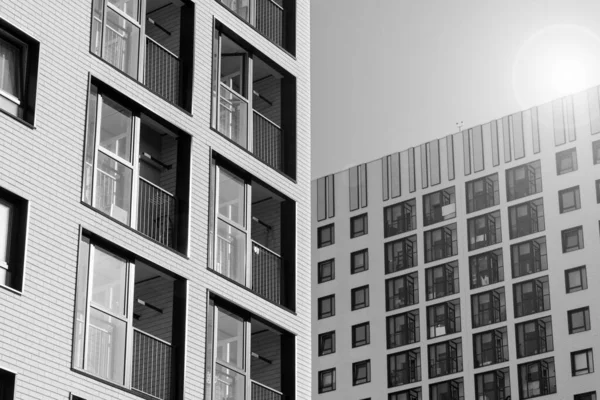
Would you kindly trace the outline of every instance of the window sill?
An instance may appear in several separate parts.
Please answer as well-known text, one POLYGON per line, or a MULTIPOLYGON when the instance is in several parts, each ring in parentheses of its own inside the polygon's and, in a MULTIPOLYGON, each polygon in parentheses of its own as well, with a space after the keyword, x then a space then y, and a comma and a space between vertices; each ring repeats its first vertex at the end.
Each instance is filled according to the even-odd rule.
POLYGON ((29 128, 33 130, 37 129, 36 128, 34 125, 26 121, 25 120, 14 115, 1 108, 0 109, 0 113, 5 115, 19 122, 29 128))
POLYGON ((13 293, 19 296, 22 296, 23 294, 21 289, 21 291, 13 288, 11 287, 0 283, 0 288, 1 288, 8 291, 13 293))

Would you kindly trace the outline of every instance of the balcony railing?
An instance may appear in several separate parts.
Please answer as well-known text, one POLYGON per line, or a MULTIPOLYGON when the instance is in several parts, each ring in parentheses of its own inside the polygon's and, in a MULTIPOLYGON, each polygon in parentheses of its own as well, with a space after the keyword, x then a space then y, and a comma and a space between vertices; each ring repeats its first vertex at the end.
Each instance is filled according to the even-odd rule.
POLYGON ((481 353, 475 354, 475 366, 476 368, 490 365, 503 362, 508 361, 508 344, 503 344, 500 346, 493 346, 481 350, 481 353))
POLYGON ((138 226, 139 231, 166 246, 173 247, 174 243, 173 233, 174 229, 176 212, 176 200, 174 196, 168 192, 153 184, 143 178, 140 178, 139 187, 138 226))
POLYGON ((175 104, 179 104, 179 75, 180 71, 179 66, 179 58, 157 42, 146 36, 146 54, 145 77, 145 84, 153 91, 170 102, 175 104))
POLYGON ((501 322, 506 320, 506 305, 501 305, 495 308, 490 305, 486 307, 482 307, 478 312, 473 315, 473 321, 472 319, 473 327, 475 328, 501 322))
POLYGON ((252 381, 251 400, 283 400, 284 398, 283 394, 277 391, 259 383, 255 381, 252 381))
POLYGON ((522 388, 522 398, 526 399, 543 395, 551 394, 556 393, 556 377, 544 377, 537 380, 533 380, 523 383, 522 388))
POLYGON ((224 135, 246 149, 247 146, 247 127, 248 105, 247 100, 237 94, 222 82, 221 85, 219 107, 219 117, 217 129, 224 135))
POLYGON ((277 304, 282 304, 282 280, 283 276, 282 265, 282 260, 280 256, 265 247, 253 241, 252 266, 252 290, 258 294, 277 304))
POLYGON ((281 47, 285 46, 284 30, 285 10, 273 0, 256 0, 256 29, 270 41, 281 47))
POLYGON ((387 237, 403 233, 415 229, 415 215, 410 213, 404 216, 400 216, 395 219, 386 222, 385 229, 385 237, 387 237))
POLYGON ((134 329, 133 341, 132 382, 132 388, 136 390, 152 396, 159 399, 166 400, 171 399, 172 389, 172 364, 173 350, 170 344, 136 329, 134 329))
POLYGON ((261 160, 271 167, 279 171, 283 171, 283 132, 281 128, 265 117, 256 111, 254 111, 253 124, 253 152, 257 158, 261 160))
POLYGON ((438 377, 455 373, 462 371, 462 356, 455 356, 455 357, 442 360, 438 361, 430 360, 429 367, 429 377, 432 378, 438 377))

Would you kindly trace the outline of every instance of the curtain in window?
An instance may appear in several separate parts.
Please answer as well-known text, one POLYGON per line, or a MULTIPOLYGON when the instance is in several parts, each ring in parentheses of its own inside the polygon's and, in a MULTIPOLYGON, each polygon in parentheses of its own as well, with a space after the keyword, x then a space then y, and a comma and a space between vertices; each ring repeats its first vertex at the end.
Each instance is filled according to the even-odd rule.
POLYGON ((20 98, 20 85, 19 72, 21 69, 21 49, 13 44, 0 38, 0 91, 3 91, 15 97, 20 98))

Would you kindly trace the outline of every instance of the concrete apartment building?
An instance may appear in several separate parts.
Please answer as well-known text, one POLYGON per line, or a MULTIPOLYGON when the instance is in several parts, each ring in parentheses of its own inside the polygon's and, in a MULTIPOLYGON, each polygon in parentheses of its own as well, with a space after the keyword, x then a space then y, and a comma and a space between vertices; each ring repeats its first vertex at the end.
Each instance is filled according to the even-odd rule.
POLYGON ((0 399, 174 399, 311 399, 310 272, 310 61, 309 2, 305 0, 172 0, 0 1, 0 399))
POLYGON ((461 399, 496 400, 529 398, 595 400, 599 386, 594 357, 599 358, 600 300, 598 260, 600 256, 600 112, 599 87, 523 111, 312 181, 313 261, 313 399, 457 400, 461 399))

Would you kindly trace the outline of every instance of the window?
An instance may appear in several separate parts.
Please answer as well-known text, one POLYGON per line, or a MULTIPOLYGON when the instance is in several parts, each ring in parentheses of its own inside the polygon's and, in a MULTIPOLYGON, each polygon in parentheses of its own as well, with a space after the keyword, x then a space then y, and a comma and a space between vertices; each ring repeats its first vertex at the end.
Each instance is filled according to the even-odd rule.
POLYGON ((512 168, 506 171, 507 200, 510 201, 538 193, 542 192, 541 161, 535 161, 530 163, 512 168))
POLYGON ((600 140, 599 140, 592 142, 593 158, 593 163, 596 164, 600 164, 600 140))
POLYGON ((105 380, 160 398, 162 394, 174 387, 182 398, 182 382, 164 376, 164 368, 183 368, 184 354, 173 349, 185 349, 186 281, 140 260, 93 237, 82 236, 79 249, 73 347, 73 367, 105 380), (141 374, 152 378, 147 381, 134 379, 141 374), (128 368, 126 360, 136 359, 132 367, 128 368))
POLYGON ((350 237, 353 238, 365 235, 368 233, 368 214, 363 214, 358 216, 352 217, 350 221, 350 228, 351 230, 350 237))
POLYGON ((517 348, 517 357, 520 358, 540 354, 554 350, 553 343, 553 336, 552 319, 551 315, 546 317, 532 320, 517 324, 515 329, 517 348))
POLYGON ((328 259, 330 260, 323 261, 318 263, 318 283, 322 283, 333 280, 335 277, 335 259, 328 259))
POLYGON ((423 208, 424 226, 426 226, 453 218, 456 216, 456 208, 455 191, 454 186, 446 189, 442 190, 423 196, 423 208))
POLYGON ((544 214, 543 199, 540 198, 535 200, 530 201, 513 206, 508 209, 509 213, 510 231, 510 239, 514 239, 517 238, 545 230, 545 223, 544 214))
POLYGON ((589 349, 573 352, 571 354, 571 358, 572 376, 577 376, 592 373, 594 372, 593 351, 591 348, 589 349))
POLYGON ((13 400, 14 396, 15 386, 15 374, 5 370, 0 369, 0 399, 5 400, 13 400))
POLYGON ((418 262, 417 251, 417 235, 413 235, 408 237, 385 243, 385 273, 388 274, 396 272, 416 266, 418 262))
POLYGON ((573 148, 556 153, 556 161, 557 175, 560 175, 578 170, 576 148, 573 148))
POLYGON ((509 367, 497 370, 483 373, 475 375, 476 391, 476 399, 493 399, 504 400, 510 398, 510 378, 509 367))
POLYGON ((414 310, 412 311, 391 316, 386 318, 387 332, 387 348, 390 349, 421 341, 420 340, 419 317, 419 310, 414 310))
POLYGON ((484 326, 500 322, 506 320, 506 312, 505 289, 503 288, 496 289, 471 296, 472 314, 472 320, 473 328, 484 326))
POLYGON ((548 358, 518 365, 518 373, 520 393, 520 399, 526 399, 556 393, 556 383, 554 357, 548 358))
POLYGON ((427 307, 428 340, 430 339, 446 335, 459 332, 461 331, 460 308, 460 299, 450 301, 427 307))
POLYGON ((412 389, 390 393, 388 396, 388 400, 421 400, 421 389, 422 388, 418 387, 412 389))
POLYGON ((574 400, 595 400, 597 399, 595 390, 594 392, 590 392, 579 394, 574 395, 574 400))
POLYGON ((478 249, 499 243, 502 241, 500 211, 496 211, 491 213, 478 216, 468 220, 469 251, 478 249))
POLYGON ((322 319, 334 316, 335 314, 335 295, 330 295, 318 299, 318 311, 319 319, 322 319))
POLYGON ((71 394, 70 396, 70 400, 86 400, 82 397, 71 394))
POLYGON ((509 357, 507 327, 496 329, 479 333, 473 336, 473 351, 475 368, 482 367, 502 362, 508 361, 509 357))
POLYGON ((385 238, 410 231, 416 229, 416 203, 415 198, 407 201, 389 206, 384 208, 384 236, 385 238))
POLYGON ((335 212, 334 179, 334 174, 317 179, 317 221, 321 221, 335 216, 335 212))
POLYGON ((353 167, 348 170, 349 178, 349 202, 350 200, 349 208, 351 212, 361 208, 367 207, 368 203, 367 169, 367 164, 363 164, 353 167))
POLYGON ((352 364, 353 376, 353 386, 367 383, 371 381, 371 369, 370 360, 365 360, 363 361, 356 362, 352 364))
POLYGON ((459 284, 458 263, 455 261, 453 262, 426 269, 427 300, 439 298, 453 294, 458 293, 460 289, 459 284))
POLYGON ((596 188, 596 195, 597 203, 600 204, 600 179, 598 179, 595 184, 596 188))
POLYGON ((529 315, 540 312, 550 310, 550 297, 548 276, 542 277, 522 282, 513 285, 514 301, 514 307, 515 317, 519 317, 529 315))
POLYGON ((336 390, 336 369, 334 368, 323 370, 324 371, 319 371, 318 375, 319 393, 324 393, 336 390))
POLYGON ((499 205, 499 191, 498 174, 494 174, 471 181, 466 183, 467 209, 467 213, 470 213, 494 206, 499 205))
POLYGON ((418 274, 416 271, 415 273, 403 275, 398 277, 392 278, 386 280, 386 311, 390 311, 419 303, 418 280, 418 274))
POLYGON ((368 249, 364 249, 359 251, 351 253, 351 274, 354 274, 365 271, 369 269, 369 258, 368 249))
POLYGON ((335 335, 335 331, 331 331, 325 333, 319 334, 318 338, 319 352, 319 356, 323 356, 329 354, 335 353, 336 349, 335 335))
POLYGON ((193 53, 193 41, 184 39, 194 35, 194 4, 186 1, 174 3, 161 7, 151 0, 93 0, 92 30, 90 51, 129 76, 144 83, 149 89, 171 102, 191 111, 191 86, 193 71, 193 53))
POLYGON ((559 191, 559 201, 560 213, 564 213, 577 210, 581 208, 580 199, 580 193, 579 186, 575 186, 570 188, 559 191))
POLYGON ((495 250, 469 257, 470 273, 471 279, 470 283, 471 289, 477 288, 504 281, 504 274, 502 249, 495 250))
POLYGON ((370 344, 370 326, 369 322, 362 323, 352 326, 352 346, 353 348, 362 346, 370 344))
POLYGON ((269 59, 261 57, 251 46, 225 28, 217 20, 213 45, 212 102, 211 127, 230 140, 251 153, 258 159, 270 167, 294 179, 296 175, 296 78, 269 59))
POLYGON ((563 253, 565 253, 585 248, 584 247, 583 234, 582 226, 581 226, 561 231, 563 253))
POLYGON ((434 384, 429 385, 430 396, 430 400, 460 400, 464 399, 464 383, 462 378, 457 378, 459 379, 455 379, 434 384))
POLYGON ((548 268, 547 255, 547 249, 545 236, 520 243, 515 244, 511 246, 511 254, 512 272, 513 278, 515 278, 545 270, 548 268))
POLYGON ((582 308, 568 311, 569 333, 570 334, 578 333, 590 330, 591 328, 589 307, 584 307, 582 308))
POLYGON ((457 254, 457 225, 456 223, 424 232, 425 246, 425 262, 430 262, 453 256, 457 254))
POLYGON ((456 339, 448 341, 434 344, 428 346, 429 364, 429 379, 455 373, 462 371, 463 367, 462 362, 462 339, 456 339))
POLYGON ((368 307, 369 305, 369 287, 370 286, 366 285, 361 287, 355 288, 351 290, 351 307, 352 311, 368 307))
POLYGON ((28 202, 24 199, 0 187, 0 286, 6 286, 21 292, 23 285, 23 279, 25 263, 25 252, 27 232, 28 208, 28 202))
POLYGON ((388 386, 389 388, 420 381, 421 379, 421 359, 420 350, 419 348, 411 350, 388 355, 387 361, 388 373, 388 386))
POLYGON ((565 271, 566 292, 571 293, 588 289, 587 281, 587 277, 586 266, 581 266, 579 267, 573 268, 565 271))
POLYGON ((325 247, 331 245, 335 243, 335 235, 334 224, 328 224, 330 225, 323 226, 318 228, 318 247, 320 248, 325 247))
POLYGON ((401 182, 400 153, 393 153, 393 154, 386 156, 381 159, 382 169, 382 193, 383 201, 387 201, 391 198, 398 198, 401 194, 401 182))

